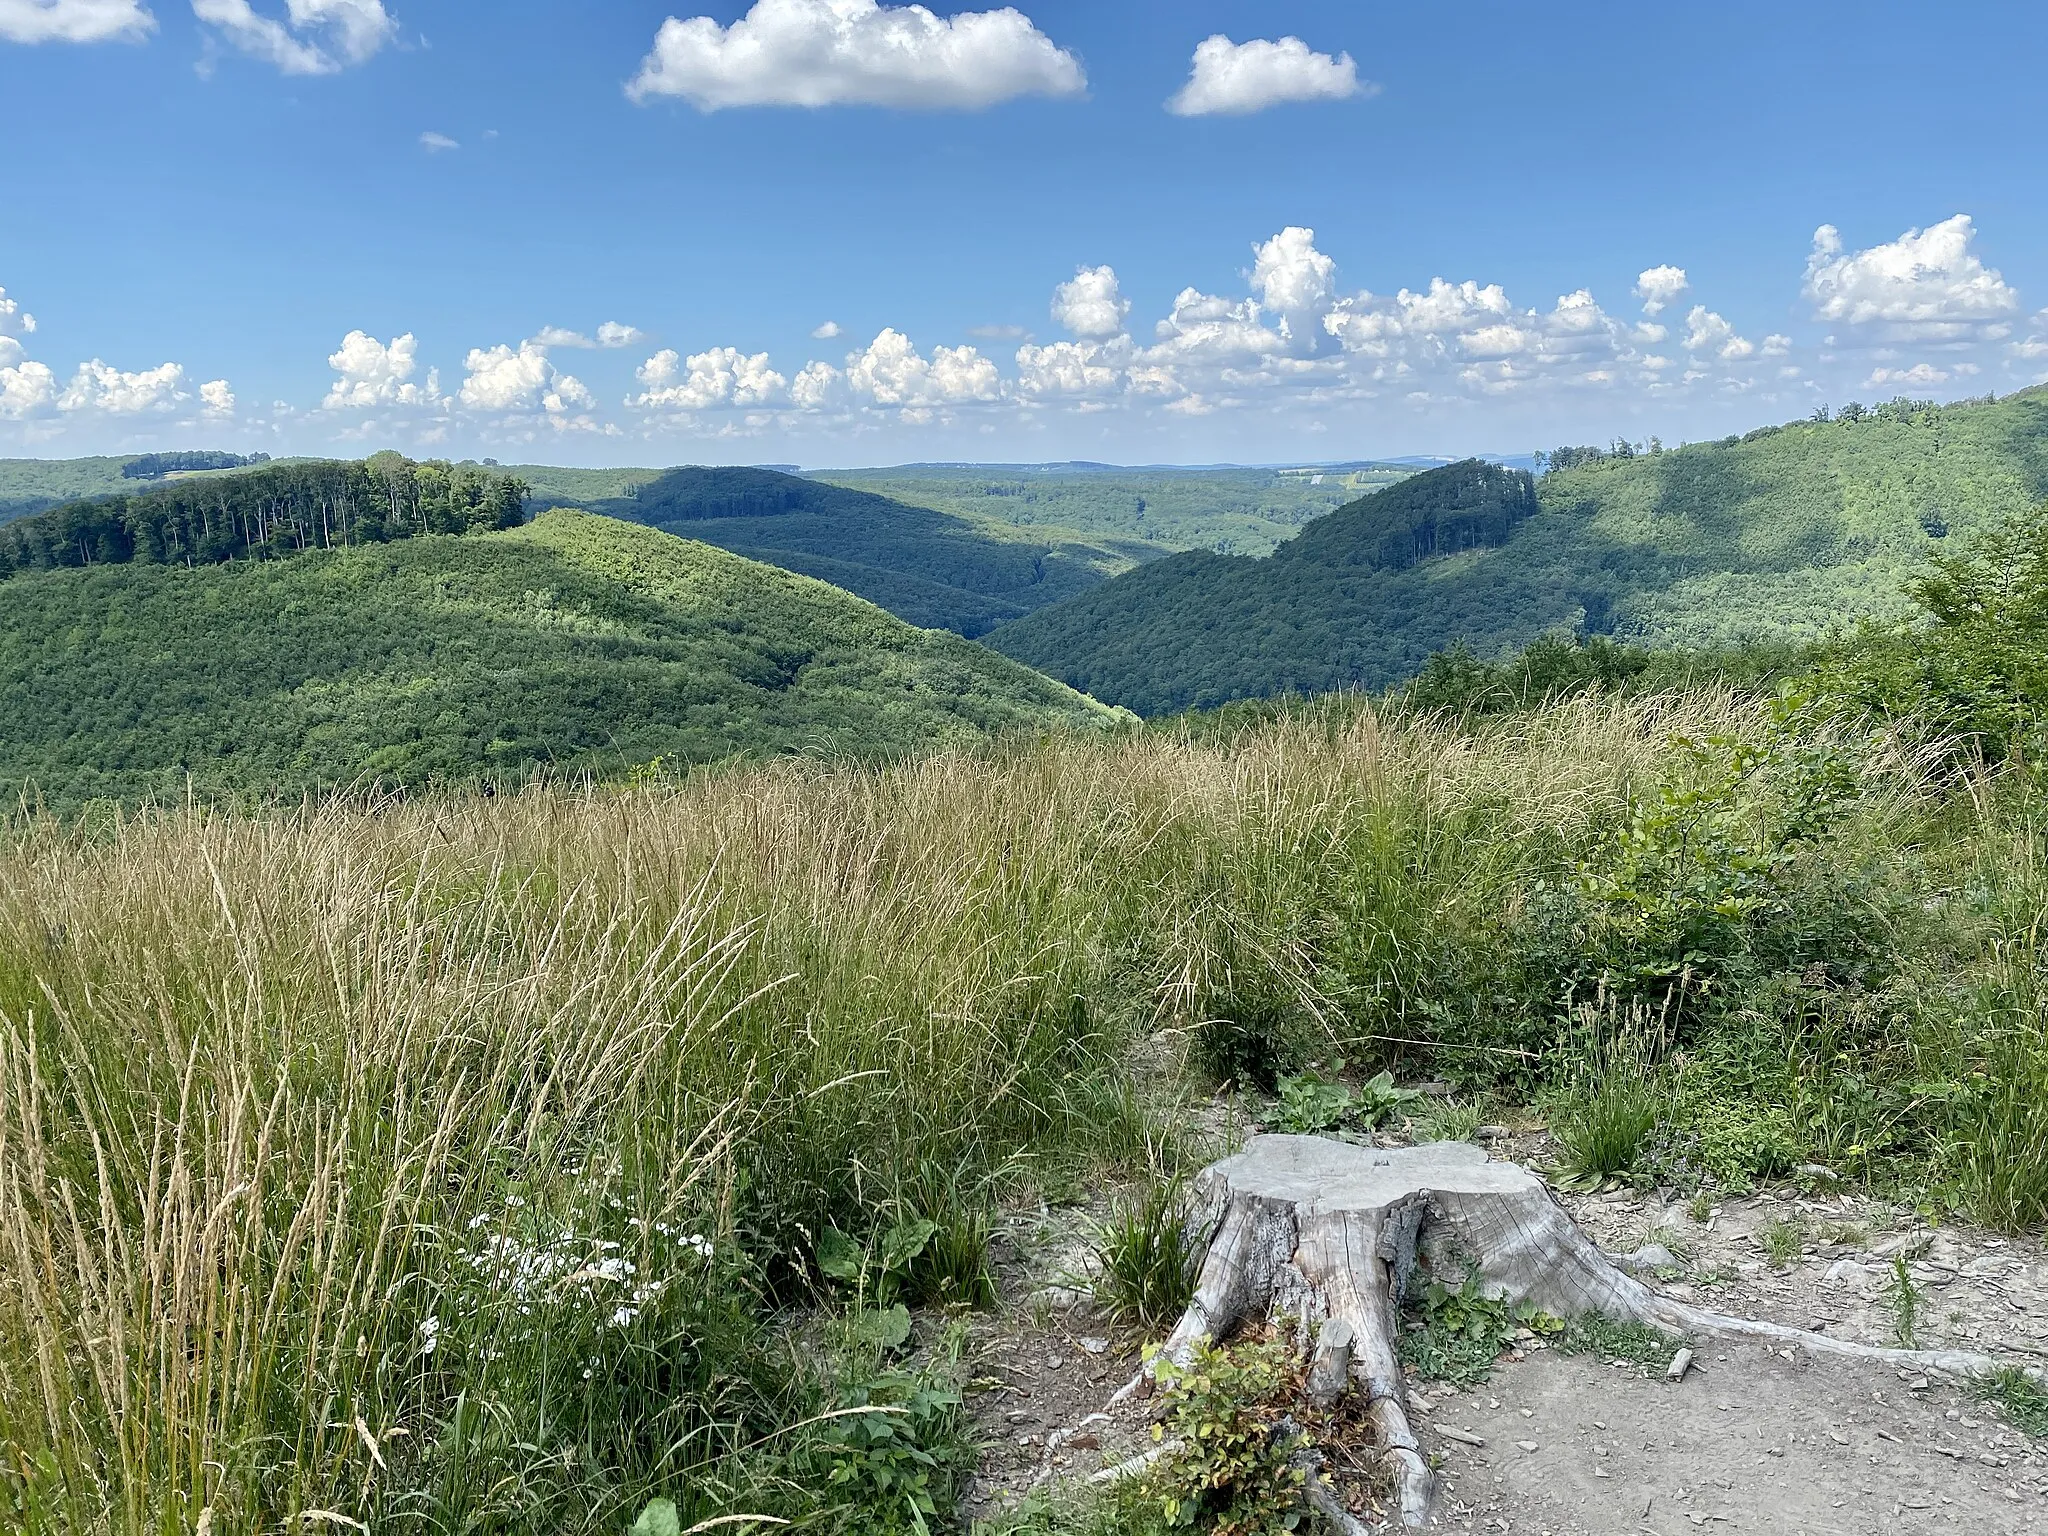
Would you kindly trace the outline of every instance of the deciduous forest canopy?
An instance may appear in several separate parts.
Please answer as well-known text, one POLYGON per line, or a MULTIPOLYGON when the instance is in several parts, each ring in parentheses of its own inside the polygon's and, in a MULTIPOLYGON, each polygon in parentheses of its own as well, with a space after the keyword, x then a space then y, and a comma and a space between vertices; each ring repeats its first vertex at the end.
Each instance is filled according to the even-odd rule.
POLYGON ((617 776, 660 759, 675 765, 790 752, 889 754, 1006 729, 1110 723, 1115 714, 963 638, 922 631, 831 587, 614 519, 557 510, 522 528, 461 538, 429 537, 197 568, 137 562, 25 574, 8 583, 0 607, 0 696, 9 702, 0 738, 0 786, 70 808, 95 797, 182 799, 188 776, 201 795, 296 795, 373 780, 398 786, 526 777, 538 769, 617 776))
POLYGON ((1656 648, 1724 647, 1817 637, 1860 617, 1896 621, 1911 612, 1906 584, 1935 552, 2030 511, 2048 496, 2048 389, 1943 407, 1904 400, 1661 452, 1565 451, 1535 487, 1535 499, 1496 496, 1468 465, 1433 471, 1332 513, 1267 561, 1189 555, 1163 561, 993 632, 988 643, 1107 700, 1148 714, 1284 692, 1388 686, 1415 674, 1431 654, 1461 643, 1482 658, 1496 657, 1550 633, 1613 637, 1656 648), (1388 535, 1412 505, 1451 495, 1455 527, 1473 519, 1473 534, 1393 560, 1388 535))

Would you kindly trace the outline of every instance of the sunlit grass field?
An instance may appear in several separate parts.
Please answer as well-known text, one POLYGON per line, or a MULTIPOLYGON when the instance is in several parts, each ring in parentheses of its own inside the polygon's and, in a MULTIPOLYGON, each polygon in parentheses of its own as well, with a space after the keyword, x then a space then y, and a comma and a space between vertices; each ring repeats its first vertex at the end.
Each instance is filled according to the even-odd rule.
MULTIPOLYGON (((2040 929, 2048 895, 2039 807, 2023 771, 1956 778, 1884 739, 1787 727, 1752 700, 1708 692, 1621 703, 1588 698, 1477 723, 1401 715, 1350 699, 1266 710, 1247 722, 999 744, 870 768, 795 760, 631 786, 326 803, 250 815, 189 808, 77 823, 18 817, 0 843, 0 1526, 39 1532, 623 1532, 650 1497, 675 1499, 685 1523, 753 1513, 833 1532, 914 1528, 851 1464, 838 1417, 884 1366, 819 1344, 818 1238, 929 1220, 956 1254, 984 1243, 993 1207, 1170 1158, 1178 1097, 1342 1057, 1521 1103, 1599 1093, 1582 1064, 1611 1058, 1643 998, 1664 999, 1651 1073, 1666 1111, 1644 1158, 1660 1179, 1765 1180, 1803 1160, 2008 1226, 2048 1214, 2048 1059, 2040 929)), ((948 1276, 928 1273, 910 1299, 944 1300, 948 1276)))

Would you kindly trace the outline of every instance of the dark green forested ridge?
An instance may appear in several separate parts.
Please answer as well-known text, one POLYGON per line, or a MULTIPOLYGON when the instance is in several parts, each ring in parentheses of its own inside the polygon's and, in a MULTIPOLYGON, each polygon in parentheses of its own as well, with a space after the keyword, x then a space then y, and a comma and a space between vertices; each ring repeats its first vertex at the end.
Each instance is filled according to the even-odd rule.
POLYGON ((831 582, 889 609, 912 624, 975 635, 1045 604, 1073 595, 1133 563, 1133 556, 1109 544, 1047 538, 980 525, 953 515, 790 474, 756 468, 682 467, 639 486, 629 498, 596 502, 592 507, 831 582))
POLYGON ((411 460, 389 451, 362 461, 301 460, 184 480, 130 495, 71 503, 0 526, 0 581, 21 572, 131 563, 193 565, 271 557, 401 539, 424 533, 460 533, 512 527, 524 520, 527 488, 521 480, 483 467, 411 460))
POLYGON ((1149 714, 1282 693, 1390 685, 1415 674, 1430 655, 1461 643, 1484 660, 1518 649, 1547 633, 1611 637, 1654 648, 1723 649, 1761 640, 1809 641, 1855 619, 1896 620, 1910 612, 1907 582, 1948 539, 1967 541, 2048 498, 2048 389, 1943 407, 1908 401, 1760 430, 1720 442, 1621 454, 1575 451, 1536 484, 1533 516, 1500 507, 1508 531, 1401 566, 1384 559, 1385 519, 1418 484, 1451 474, 1435 470, 1331 514, 1266 562, 1190 555, 1159 562, 995 631, 988 643, 1103 698, 1149 714))
POLYGON ((870 604, 821 584, 615 519, 559 510, 510 531, 313 551, 297 558, 187 568, 136 563, 23 574, 10 583, 0 613, 0 788, 10 795, 27 785, 60 808, 93 798, 181 797, 189 774, 201 794, 293 794, 372 780, 396 786, 525 776, 540 768, 611 775, 659 759, 676 764, 797 751, 883 755, 1003 729, 1112 722, 1116 714, 968 640, 915 629, 870 604))

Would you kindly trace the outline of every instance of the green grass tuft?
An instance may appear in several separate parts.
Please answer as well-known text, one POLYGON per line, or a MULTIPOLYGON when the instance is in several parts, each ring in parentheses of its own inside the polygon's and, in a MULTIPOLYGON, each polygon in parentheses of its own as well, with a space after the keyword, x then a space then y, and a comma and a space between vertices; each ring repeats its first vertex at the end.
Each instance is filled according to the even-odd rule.
POLYGON ((1189 1228, 1184 1186, 1177 1180, 1169 1180, 1119 1198, 1097 1236, 1093 1257, 1094 1291, 1097 1304, 1112 1319, 1155 1332, 1175 1323, 1192 1299, 1201 1249, 1189 1228))

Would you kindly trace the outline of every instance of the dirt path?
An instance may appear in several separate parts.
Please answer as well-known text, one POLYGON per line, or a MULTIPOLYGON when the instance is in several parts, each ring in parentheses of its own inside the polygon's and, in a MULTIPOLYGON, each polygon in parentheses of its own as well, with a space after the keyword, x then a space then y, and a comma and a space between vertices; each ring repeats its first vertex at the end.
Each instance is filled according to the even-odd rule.
POLYGON ((2023 1435, 1989 1416, 1982 1401, 1951 1386, 1914 1388, 1891 1373, 1744 1347, 1708 1355, 1704 1371, 1677 1385, 1625 1374, 1594 1360, 1545 1353, 1499 1367, 1486 1385, 1437 1402, 1421 1435, 1443 1458, 1439 1529, 1473 1533, 1527 1532, 1534 1536, 1684 1536, 1708 1530, 1794 1536, 1860 1536, 1874 1532, 1943 1531, 1985 1536, 2048 1532, 2048 1463, 2023 1435), (1476 1449, 1435 1432, 1446 1424, 1484 1439, 1476 1449))

